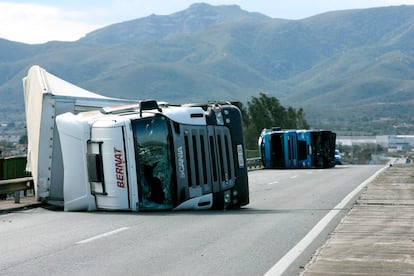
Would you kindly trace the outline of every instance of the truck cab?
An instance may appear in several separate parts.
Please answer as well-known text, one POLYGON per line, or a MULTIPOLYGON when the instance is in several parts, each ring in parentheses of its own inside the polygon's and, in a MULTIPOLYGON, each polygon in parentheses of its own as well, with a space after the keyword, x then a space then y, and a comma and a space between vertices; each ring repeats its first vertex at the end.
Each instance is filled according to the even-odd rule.
POLYGON ((57 116, 57 125, 60 135, 64 168, 65 210, 78 210, 110 209, 139 211, 145 210, 198 209, 239 207, 248 203, 247 171, 241 132, 236 134, 239 124, 239 110, 231 104, 211 104, 205 111, 200 107, 173 106, 165 105, 161 108, 156 101, 142 101, 136 110, 104 114, 100 111, 81 113, 77 115, 68 113, 57 116), (82 165, 77 161, 86 156, 86 161, 82 165), (90 187, 90 191, 74 185, 85 186, 90 187), (151 109, 145 106, 150 102, 151 109), (75 134, 76 129, 82 130, 75 134), (75 171, 82 172, 75 175, 75 171))
POLYGON ((259 138, 259 149, 264 168, 298 168, 298 145, 296 130, 264 129, 261 134, 259 138))

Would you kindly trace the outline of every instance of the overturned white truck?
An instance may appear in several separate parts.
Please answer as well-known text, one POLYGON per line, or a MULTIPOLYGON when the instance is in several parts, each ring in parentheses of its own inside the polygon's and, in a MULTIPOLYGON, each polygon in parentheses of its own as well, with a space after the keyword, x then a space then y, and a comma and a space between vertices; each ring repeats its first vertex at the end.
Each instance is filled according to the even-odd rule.
POLYGON ((249 204, 249 193, 247 171, 241 114, 236 106, 228 102, 220 102, 201 104, 188 104, 176 106, 151 100, 137 101, 104 97, 71 84, 47 72, 38 66, 32 66, 23 81, 28 137, 28 152, 27 169, 33 173, 36 198, 50 204, 63 206, 65 211, 100 210, 128 210, 133 211, 152 210, 205 209, 237 208, 249 204))

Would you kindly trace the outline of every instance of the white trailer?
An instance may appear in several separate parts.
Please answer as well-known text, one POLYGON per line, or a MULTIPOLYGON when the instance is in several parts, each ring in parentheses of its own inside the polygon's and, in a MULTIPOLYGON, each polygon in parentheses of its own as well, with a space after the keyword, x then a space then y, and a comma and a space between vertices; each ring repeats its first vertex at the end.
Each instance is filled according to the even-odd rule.
POLYGON ((56 116, 66 112, 70 112, 75 114, 83 111, 96 110, 105 106, 131 104, 136 104, 139 102, 129 100, 109 98, 83 89, 65 81, 47 72, 39 66, 35 65, 30 68, 27 76, 23 80, 25 108, 26 112, 26 122, 28 138, 28 150, 27 165, 26 169, 32 173, 34 179, 35 189, 35 195, 39 201, 47 201, 50 203, 63 204, 63 164, 59 137, 57 131, 55 121, 56 116))

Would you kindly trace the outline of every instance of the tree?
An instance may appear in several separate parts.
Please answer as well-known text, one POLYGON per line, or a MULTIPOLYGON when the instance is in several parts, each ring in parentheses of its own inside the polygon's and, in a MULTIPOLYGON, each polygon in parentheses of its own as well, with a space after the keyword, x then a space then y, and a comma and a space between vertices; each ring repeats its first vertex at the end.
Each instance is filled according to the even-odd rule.
POLYGON ((257 148, 257 140, 262 130, 265 128, 279 127, 283 129, 308 129, 309 125, 304 118, 304 112, 302 108, 296 110, 291 107, 286 108, 282 106, 277 98, 273 97, 268 97, 265 93, 260 93, 258 97, 252 97, 248 104, 248 119, 244 119, 245 128, 246 146, 250 149, 257 148))

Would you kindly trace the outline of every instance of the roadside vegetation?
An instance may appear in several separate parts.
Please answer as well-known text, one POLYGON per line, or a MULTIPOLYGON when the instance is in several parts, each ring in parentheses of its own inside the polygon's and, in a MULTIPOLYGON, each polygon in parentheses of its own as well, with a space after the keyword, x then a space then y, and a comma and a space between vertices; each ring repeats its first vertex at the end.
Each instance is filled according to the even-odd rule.
POLYGON ((282 129, 309 129, 309 125, 304 117, 304 110, 301 108, 297 109, 290 107, 284 107, 276 97, 268 96, 264 93, 260 93, 258 97, 251 97, 251 100, 247 104, 247 108, 242 108, 244 124, 244 131, 246 142, 246 148, 252 150, 257 148, 257 143, 259 135, 264 128, 278 127, 282 129))

